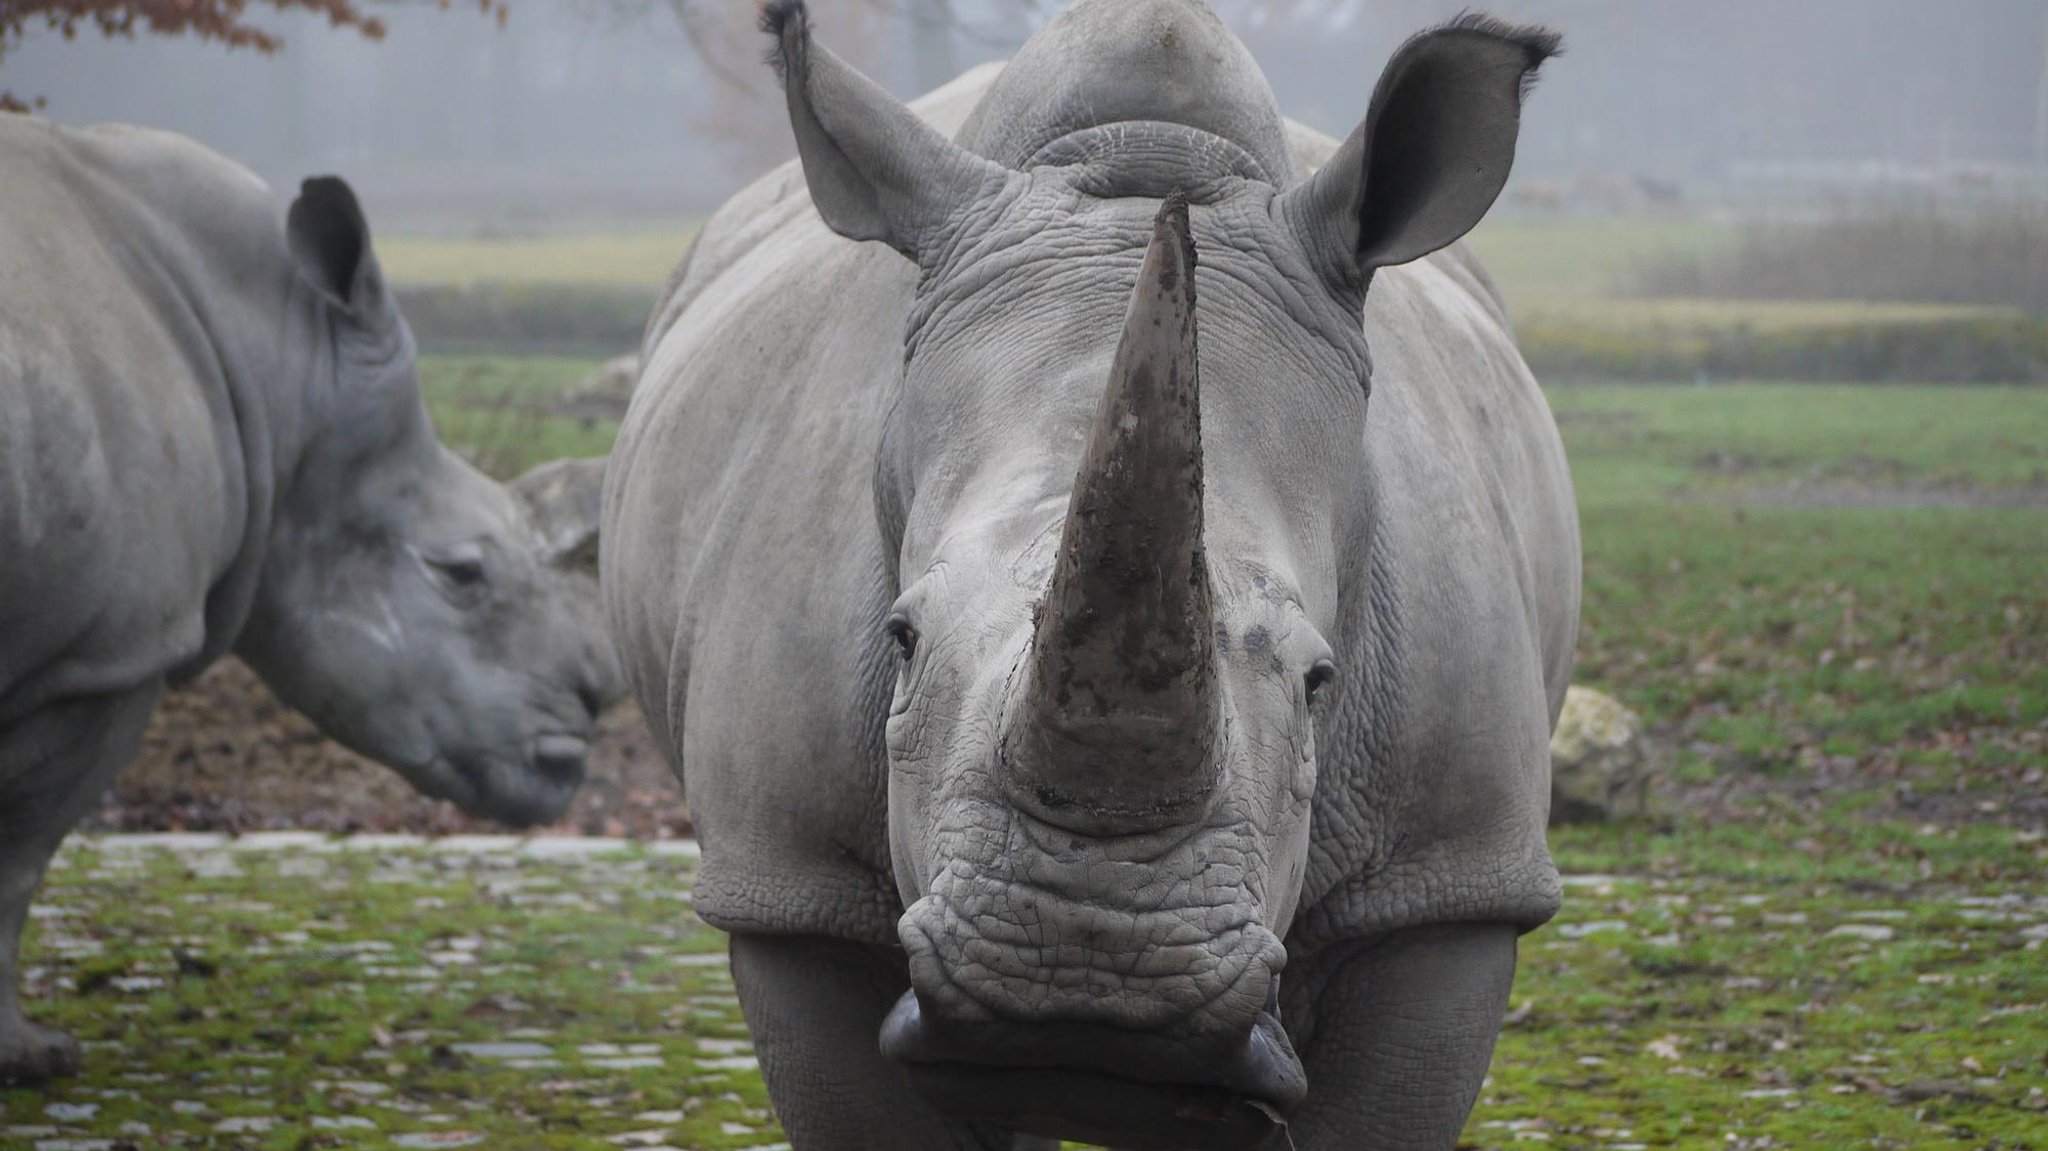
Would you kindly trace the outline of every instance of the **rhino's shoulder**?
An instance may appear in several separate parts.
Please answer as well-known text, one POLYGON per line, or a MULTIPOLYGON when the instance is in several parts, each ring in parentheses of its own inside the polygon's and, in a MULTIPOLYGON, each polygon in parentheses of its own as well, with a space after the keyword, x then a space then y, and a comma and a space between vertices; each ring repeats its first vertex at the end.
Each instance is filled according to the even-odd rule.
POLYGON ((68 128, 30 117, 0 118, 0 282, 0 552, 25 561, 0 566, 0 723, 51 696, 124 688, 181 667, 202 648, 207 584, 231 551, 240 489, 219 470, 237 448, 222 418, 227 402, 204 388, 199 377, 216 353, 194 341, 191 307, 178 254, 205 251, 206 237, 189 229, 175 205, 186 203, 204 220, 232 217, 254 178, 195 144, 170 134, 128 127, 68 128))

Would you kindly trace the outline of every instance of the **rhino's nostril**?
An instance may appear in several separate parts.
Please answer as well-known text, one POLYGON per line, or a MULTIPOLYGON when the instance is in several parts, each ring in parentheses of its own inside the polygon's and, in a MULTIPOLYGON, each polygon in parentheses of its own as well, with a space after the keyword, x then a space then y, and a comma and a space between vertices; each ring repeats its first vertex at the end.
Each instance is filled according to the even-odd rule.
POLYGON ((577 685, 576 694, 593 721, 598 718, 605 709, 605 703, 599 690, 588 682, 577 685))

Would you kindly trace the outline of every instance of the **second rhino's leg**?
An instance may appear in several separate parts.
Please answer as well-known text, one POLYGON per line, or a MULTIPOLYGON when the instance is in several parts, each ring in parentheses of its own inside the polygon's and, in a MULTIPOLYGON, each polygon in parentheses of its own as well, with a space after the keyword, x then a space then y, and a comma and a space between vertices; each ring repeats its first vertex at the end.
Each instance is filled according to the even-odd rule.
POLYGON ((1290 1117, 1289 1133, 1268 1141, 1267 1148, 1286 1148, 1289 1135, 1298 1150, 1371 1148, 1375 1151, 1452 1151, 1484 1079, 1507 1005, 1516 963, 1516 929, 1506 924, 1452 924, 1408 929, 1362 943, 1337 945, 1309 958, 1283 982, 1283 1019, 1303 1021, 1299 1029, 1289 1023, 1307 1072, 1309 1096, 1290 1117))
POLYGON ((70 1035, 26 1020, 19 995, 19 947, 28 909, 48 862, 65 835, 91 809, 115 775, 132 758, 162 689, 158 682, 127 693, 59 701, 48 704, 0 733, 0 1083, 33 1083, 77 1072, 80 1048, 70 1035))
MULTIPOLYGON (((733 976, 761 1069, 778 1114, 795 1151, 1011 1151, 1011 1133, 948 1119, 919 1096, 904 1070, 879 1054, 879 1032, 886 1013, 910 986, 901 962, 871 947, 820 936, 735 935, 731 944, 733 976)), ((1037 1141, 1019 1141, 1019 1150, 1039 1148, 1037 1141)))

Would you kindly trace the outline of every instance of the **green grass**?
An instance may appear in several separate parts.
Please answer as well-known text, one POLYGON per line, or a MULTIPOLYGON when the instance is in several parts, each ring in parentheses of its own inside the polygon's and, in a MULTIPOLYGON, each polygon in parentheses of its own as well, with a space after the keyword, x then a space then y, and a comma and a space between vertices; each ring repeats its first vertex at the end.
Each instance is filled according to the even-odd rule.
MULTIPOLYGON (((404 849, 162 852, 104 848, 81 838, 53 869, 27 944, 35 1013, 88 1041, 85 1075, 49 1089, 0 1091, 0 1147, 47 1139, 127 1139, 136 1147, 384 1150, 409 1137, 544 1151, 603 1151, 623 1144, 732 1149, 780 1141, 722 962, 722 939, 689 914, 690 861, 637 848, 589 859, 404 849), (505 1058, 463 1044, 526 1043, 505 1058)), ((1818 813, 1784 805, 1756 824, 1661 833, 1637 827, 1571 830, 1556 837, 1557 858, 1573 877, 1560 919, 1525 940, 1509 1024, 1461 1147, 1506 1149, 1539 1134, 1561 1147, 1832 1146, 2048 1146, 2048 1099, 2041 1095, 2048 906, 2035 881, 2048 856, 2039 835, 1988 826, 1939 830, 1868 821, 1839 802, 1818 813)))
POLYGON ((2048 762, 2048 510, 2044 509, 2048 398, 2021 389, 1750 386, 1710 388, 1563 387, 1551 390, 1579 491, 1586 562, 1579 679, 1610 690, 1667 729, 1692 779, 1725 772, 1781 772, 1828 763, 1865 779, 1929 788, 1978 787, 1996 793, 2048 762), (1760 505, 1798 502, 1804 493, 1891 502, 2035 499, 2032 507, 1809 507, 1760 505))
POLYGON ((557 284, 659 288, 666 281, 696 231, 695 224, 630 231, 601 231, 576 234, 494 238, 447 238, 403 236, 378 239, 379 262, 394 283, 467 285, 488 284, 516 285, 557 284))
POLYGON ((441 439, 494 477, 509 478, 536 464, 555 458, 607 455, 618 430, 615 420, 560 415, 553 407, 563 391, 597 366, 597 361, 575 358, 429 355, 420 358, 421 385, 441 439))
POLYGON ((1638 828, 1575 829, 1554 836, 1554 851, 1570 878, 1564 914, 1524 942, 1509 1024, 1462 1146, 1505 1149, 1536 1137, 1558 1147, 2048 1147, 2042 1035, 2048 1027, 2048 969, 2040 950, 2048 908, 2035 879, 2048 856, 2038 836, 1992 826, 1937 830, 1870 821, 1838 801, 1812 812, 1787 804, 1750 823, 1661 834, 1638 828))
POLYGON ((2001 490, 2048 483, 2048 393, 2024 388, 1876 386, 1837 384, 1733 384, 1702 387, 1567 385, 1548 389, 1562 431, 1583 508, 1664 503, 1675 487, 1730 491, 1759 483, 1831 479, 1899 485, 1973 485, 2001 490))
POLYGON ((0 1090, 0 1146, 28 1148, 45 1138, 125 1139, 130 1148, 188 1146, 294 1151, 328 1148, 483 1145, 544 1151, 612 1149, 612 1135, 660 1128, 680 1147, 733 1149, 776 1141, 723 960, 724 940, 689 912, 690 859, 638 850, 592 858, 538 859, 411 850, 96 851, 81 837, 51 872, 31 935, 29 980, 42 1018, 73 1030, 88 1046, 86 1074, 49 1091, 0 1090), (463 1048, 466 1043, 525 1043, 501 1054, 463 1048))

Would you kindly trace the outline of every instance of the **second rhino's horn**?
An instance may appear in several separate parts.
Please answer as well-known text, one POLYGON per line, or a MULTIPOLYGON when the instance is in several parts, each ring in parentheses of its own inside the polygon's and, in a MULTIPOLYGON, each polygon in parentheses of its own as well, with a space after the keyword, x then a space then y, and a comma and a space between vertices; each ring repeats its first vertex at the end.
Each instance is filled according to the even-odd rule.
POLYGON ((1035 627, 1029 692, 1018 737, 1007 741, 1011 789, 1016 799, 1052 822, 1100 833, 1143 830, 1176 823, 1198 812, 1215 786, 1218 715, 1212 595, 1204 547, 1203 466, 1195 291, 1195 255, 1185 198, 1175 193, 1161 207, 1135 288, 1106 389, 1096 411, 1073 490, 1052 578, 1035 627))

